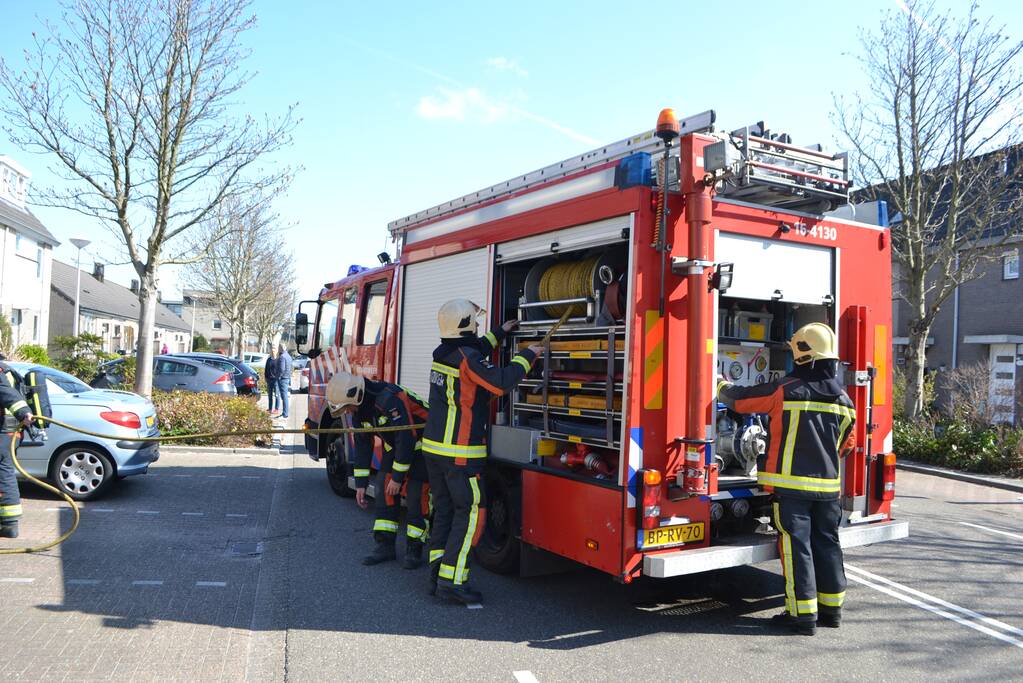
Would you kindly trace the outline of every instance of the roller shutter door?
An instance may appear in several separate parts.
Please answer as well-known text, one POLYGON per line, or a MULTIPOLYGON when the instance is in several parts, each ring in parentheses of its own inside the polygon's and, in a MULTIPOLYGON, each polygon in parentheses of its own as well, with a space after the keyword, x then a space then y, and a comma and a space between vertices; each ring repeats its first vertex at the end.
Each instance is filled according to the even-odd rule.
POLYGON ((486 308, 489 304, 488 287, 490 259, 490 249, 482 248, 409 265, 404 269, 402 285, 403 296, 400 331, 399 384, 428 399, 429 370, 433 351, 439 343, 437 316, 440 306, 449 299, 462 297, 467 298, 486 308))

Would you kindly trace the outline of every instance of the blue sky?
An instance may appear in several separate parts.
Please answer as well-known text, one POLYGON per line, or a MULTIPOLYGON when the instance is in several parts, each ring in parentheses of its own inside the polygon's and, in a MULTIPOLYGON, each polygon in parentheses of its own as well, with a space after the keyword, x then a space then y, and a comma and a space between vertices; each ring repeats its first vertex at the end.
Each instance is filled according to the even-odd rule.
MULTIPOLYGON (((247 66, 257 74, 240 98, 239 111, 279 114, 294 102, 302 119, 292 147, 276 156, 277 162, 304 166, 277 207, 291 226, 287 237, 297 257, 299 295, 314 297, 322 283, 341 277, 351 263, 375 264, 375 254, 388 246, 386 222, 654 126, 660 108, 671 105, 681 115, 715 108, 720 127, 729 129, 760 120, 804 143, 820 142, 835 150, 831 95, 869 88, 857 65, 858 27, 878 27, 884 10, 899 10, 896 1, 669 3, 675 13, 660 18, 650 5, 614 2, 421 3, 390 3, 257 0, 253 7, 260 24, 246 39, 253 52, 247 66)), ((0 56, 15 64, 42 19, 60 18, 55 1, 0 3, 0 56)), ((69 212, 38 208, 37 213, 62 243, 55 256, 73 264, 74 252, 67 239, 80 236, 94 240, 89 250, 105 262, 119 259, 116 242, 101 227, 69 212)), ((1023 2, 992 0, 982 4, 982 12, 996 17, 1017 40, 1023 32, 1023 2)), ((18 150, 0 133, 0 153, 13 156, 34 172, 33 183, 49 184, 48 159, 18 150)), ((165 298, 173 297, 180 284, 176 272, 161 273, 165 298)), ((126 283, 132 276, 129 268, 112 268, 107 277, 126 283)))

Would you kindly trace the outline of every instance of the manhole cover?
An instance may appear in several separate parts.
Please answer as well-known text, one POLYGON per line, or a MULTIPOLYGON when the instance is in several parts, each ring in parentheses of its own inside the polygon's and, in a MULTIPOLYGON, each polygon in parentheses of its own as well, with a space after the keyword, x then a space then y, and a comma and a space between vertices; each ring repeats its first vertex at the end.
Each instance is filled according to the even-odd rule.
POLYGON ((228 547, 228 555, 236 557, 255 557, 260 556, 263 552, 263 542, 251 541, 239 541, 235 542, 231 542, 228 547))

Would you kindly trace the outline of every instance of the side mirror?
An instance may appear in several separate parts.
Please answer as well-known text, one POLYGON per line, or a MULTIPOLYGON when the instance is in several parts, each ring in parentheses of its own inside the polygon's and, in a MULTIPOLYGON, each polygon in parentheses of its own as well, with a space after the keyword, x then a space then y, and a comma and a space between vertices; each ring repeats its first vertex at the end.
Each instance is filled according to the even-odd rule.
POLYGON ((295 332, 294 334, 296 346, 300 350, 308 343, 308 315, 302 312, 298 312, 295 317, 295 332))

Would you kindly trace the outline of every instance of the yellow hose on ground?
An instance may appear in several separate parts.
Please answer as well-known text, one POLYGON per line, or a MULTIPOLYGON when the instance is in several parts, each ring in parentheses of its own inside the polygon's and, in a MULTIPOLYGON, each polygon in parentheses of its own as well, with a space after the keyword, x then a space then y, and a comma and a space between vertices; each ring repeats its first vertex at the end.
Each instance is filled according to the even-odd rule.
MULTIPOLYGON (((421 428, 426 425, 420 423, 412 425, 370 427, 346 427, 319 429, 270 429, 212 432, 151 437, 139 437, 128 440, 138 442, 155 442, 178 441, 196 438, 209 438, 229 436, 254 436, 260 434, 334 434, 371 432, 378 433, 403 431, 421 428)), ((80 510, 77 504, 69 495, 46 482, 40 480, 24 470, 17 457, 17 447, 18 433, 11 433, 10 455, 17 470, 30 481, 63 497, 71 506, 74 516, 71 528, 55 540, 36 546, 5 549, 0 549, 0 555, 34 553, 54 547, 64 542, 77 530, 80 520, 80 510)), ((99 433, 77 427, 47 416, 33 416, 34 419, 41 420, 81 434, 98 438, 123 440, 122 436, 99 433)))

